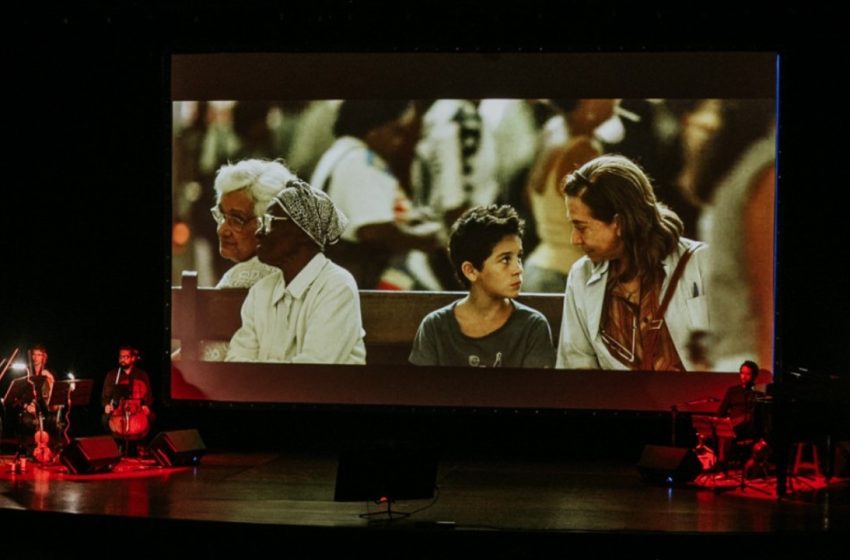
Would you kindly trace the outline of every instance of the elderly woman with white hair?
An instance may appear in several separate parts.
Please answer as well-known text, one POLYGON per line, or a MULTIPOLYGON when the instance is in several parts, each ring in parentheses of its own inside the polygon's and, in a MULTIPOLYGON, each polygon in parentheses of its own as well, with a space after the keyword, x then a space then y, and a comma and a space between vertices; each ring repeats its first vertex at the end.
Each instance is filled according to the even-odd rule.
POLYGON ((228 361, 250 361, 296 363, 364 364, 366 357, 358 288, 354 279, 348 271, 330 261, 324 254, 327 247, 337 242, 348 222, 346 216, 337 208, 326 194, 297 179, 292 179, 270 202, 265 213, 258 219, 257 236, 258 244, 257 255, 260 261, 274 268, 274 272, 258 281, 249 291, 241 311, 242 325, 232 338, 227 356, 228 361))
POLYGON ((216 288, 249 288, 261 278, 274 270, 256 259, 257 243, 257 217, 263 214, 269 202, 289 182, 297 177, 280 162, 255 159, 246 159, 233 164, 227 164, 218 169, 214 185, 217 205, 210 210, 217 225, 220 256, 237 264, 224 273, 216 288))
MULTIPOLYGON (((257 159, 246 159, 233 164, 225 164, 218 169, 214 185, 216 204, 210 211, 217 225, 220 256, 237 263, 223 274, 216 286, 220 289, 235 288, 249 288, 262 278, 273 272, 274 268, 259 261, 256 256, 257 248, 257 216, 262 215, 271 199, 291 180, 297 177, 280 162, 257 159)), ((228 351, 228 341, 203 341, 203 360, 208 361, 224 361, 228 351)))

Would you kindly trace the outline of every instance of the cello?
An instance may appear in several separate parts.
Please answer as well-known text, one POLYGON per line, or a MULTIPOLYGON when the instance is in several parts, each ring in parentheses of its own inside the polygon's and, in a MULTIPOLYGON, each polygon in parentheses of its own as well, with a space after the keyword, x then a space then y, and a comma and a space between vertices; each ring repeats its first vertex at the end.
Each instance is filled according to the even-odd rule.
POLYGON ((148 415, 144 410, 140 399, 136 398, 122 398, 111 400, 113 411, 109 414, 108 425, 110 430, 114 437, 130 441, 142 439, 148 434, 150 426, 148 415))
POLYGON ((129 441, 136 441, 146 437, 150 428, 149 412, 144 405, 144 399, 147 395, 149 390, 146 384, 136 378, 132 369, 125 382, 121 382, 121 378, 124 368, 119 368, 115 381, 113 396, 109 400, 112 410, 108 413, 107 425, 113 437, 129 441))

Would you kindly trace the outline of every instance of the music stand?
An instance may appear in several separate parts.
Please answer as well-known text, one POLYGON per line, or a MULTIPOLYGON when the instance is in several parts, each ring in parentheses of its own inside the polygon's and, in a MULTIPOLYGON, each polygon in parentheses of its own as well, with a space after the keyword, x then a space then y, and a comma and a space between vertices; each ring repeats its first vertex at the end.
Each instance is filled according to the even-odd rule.
POLYGON ((33 399, 27 397, 33 394, 33 385, 30 384, 30 379, 35 386, 36 393, 40 393, 41 387, 46 377, 42 376, 34 376, 30 378, 26 377, 21 377, 13 380, 8 387, 5 395, 3 399, 4 404, 13 408, 17 408, 29 402, 33 399))
POLYGON ((73 405, 85 406, 90 403, 94 384, 93 380, 87 379, 79 380, 64 380, 54 382, 48 407, 49 410, 56 406, 57 412, 56 425, 57 435, 60 431, 60 416, 63 405, 68 406, 65 416, 65 429, 62 430, 64 437, 63 444, 70 442, 67 432, 70 426, 70 413, 73 405))
POLYGON ((94 385, 94 381, 89 379, 81 379, 70 381, 72 380, 55 381, 50 399, 49 406, 71 405, 86 406, 90 403, 94 385))
POLYGON ((121 401, 130 397, 130 383, 124 384, 117 384, 113 386, 112 391, 111 401, 113 401, 113 406, 116 406, 116 403, 121 401))

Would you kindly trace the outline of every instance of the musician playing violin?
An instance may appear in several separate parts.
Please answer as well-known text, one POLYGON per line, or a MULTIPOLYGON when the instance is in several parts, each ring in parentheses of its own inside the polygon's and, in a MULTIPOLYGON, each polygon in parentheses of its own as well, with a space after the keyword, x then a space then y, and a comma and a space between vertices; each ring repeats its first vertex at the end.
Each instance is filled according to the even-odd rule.
POLYGON ((105 428, 117 438, 126 441, 131 440, 136 441, 142 439, 147 435, 154 416, 151 410, 153 399, 149 375, 135 364, 139 359, 139 351, 130 346, 123 346, 119 349, 118 367, 109 371, 104 381, 102 393, 102 402, 104 413, 103 421, 105 428))
POLYGON ((54 415, 48 414, 54 410, 47 410, 54 383, 54 374, 46 367, 48 356, 45 346, 37 344, 31 347, 28 354, 27 380, 33 391, 26 390, 22 396, 22 400, 18 401, 19 425, 19 453, 32 454, 33 439, 40 434, 45 434, 47 429, 55 434, 56 428, 54 415))
POLYGON ((36 386, 35 393, 39 398, 30 400, 25 407, 26 412, 33 414, 37 414, 39 406, 46 407, 50 399, 54 382, 54 376, 50 370, 46 367, 48 356, 46 348, 40 344, 36 344, 30 350, 29 355, 31 368, 29 372, 36 386))

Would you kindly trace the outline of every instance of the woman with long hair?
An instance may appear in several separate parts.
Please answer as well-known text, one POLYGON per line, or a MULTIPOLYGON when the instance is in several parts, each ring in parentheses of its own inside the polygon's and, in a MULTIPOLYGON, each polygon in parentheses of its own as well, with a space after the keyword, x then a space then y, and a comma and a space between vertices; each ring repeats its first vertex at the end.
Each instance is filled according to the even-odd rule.
POLYGON ((693 332, 708 330, 707 296, 703 280, 708 246, 682 237, 683 223, 676 214, 656 199, 651 182, 641 168, 627 158, 615 155, 598 157, 567 176, 563 184, 568 217, 573 227, 571 242, 586 254, 572 266, 567 283, 557 367, 575 369, 688 370, 700 367, 691 360, 687 348, 693 332))

